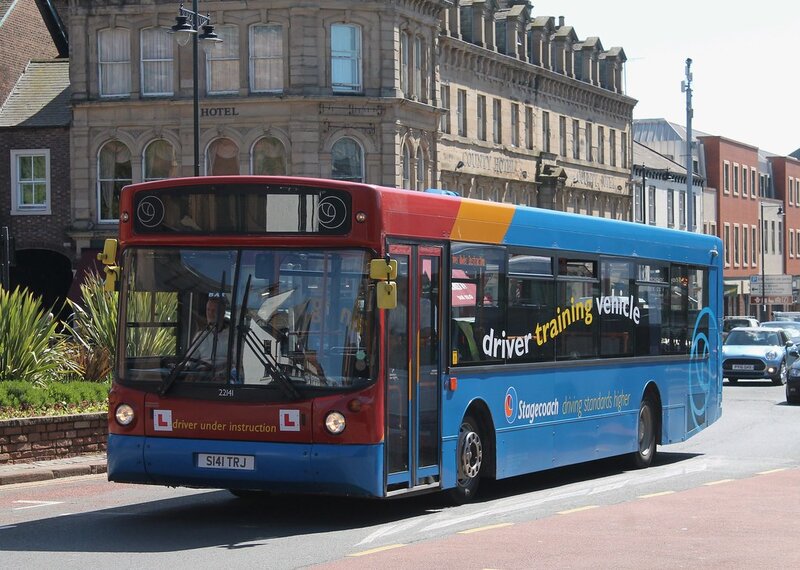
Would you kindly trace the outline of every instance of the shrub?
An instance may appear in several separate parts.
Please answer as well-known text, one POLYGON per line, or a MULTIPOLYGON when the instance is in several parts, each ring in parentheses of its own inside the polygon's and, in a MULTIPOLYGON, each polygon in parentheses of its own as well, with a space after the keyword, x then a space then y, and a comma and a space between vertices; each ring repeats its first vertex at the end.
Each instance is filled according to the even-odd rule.
POLYGON ((56 331, 58 323, 51 313, 42 308, 40 300, 31 293, 18 287, 12 293, 0 287, 0 365, 0 381, 15 380, 46 383, 62 376, 64 372, 64 363, 59 348, 60 336, 56 331))
POLYGON ((59 415, 69 413, 78 413, 102 411, 106 409, 109 385, 106 383, 88 382, 53 383, 46 387, 38 386, 26 381, 6 381, 0 383, 0 418, 9 418, 42 415, 59 415))

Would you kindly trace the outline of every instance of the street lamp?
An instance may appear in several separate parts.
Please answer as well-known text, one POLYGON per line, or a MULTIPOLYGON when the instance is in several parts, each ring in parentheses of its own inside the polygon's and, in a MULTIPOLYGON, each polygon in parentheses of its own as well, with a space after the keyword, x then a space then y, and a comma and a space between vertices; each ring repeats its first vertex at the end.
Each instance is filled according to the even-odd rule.
POLYGON ((199 176, 199 100, 198 77, 198 41, 202 40, 204 44, 204 49, 208 46, 212 46, 222 41, 214 31, 213 27, 210 23, 210 16, 204 16, 198 13, 197 0, 192 1, 192 10, 187 10, 181 2, 179 14, 176 18, 176 23, 171 29, 179 46, 187 45, 191 38, 193 61, 192 71, 193 81, 193 114, 194 176, 199 176), (198 37, 198 30, 202 27, 203 32, 198 37))
POLYGON ((765 257, 766 243, 764 211, 765 207, 770 208, 777 208, 776 216, 782 216, 784 213, 782 205, 776 204, 766 204, 762 201, 760 205, 761 221, 760 219, 761 231, 761 286, 762 312, 760 316, 760 320, 766 320, 767 307, 766 298, 765 264, 765 257))

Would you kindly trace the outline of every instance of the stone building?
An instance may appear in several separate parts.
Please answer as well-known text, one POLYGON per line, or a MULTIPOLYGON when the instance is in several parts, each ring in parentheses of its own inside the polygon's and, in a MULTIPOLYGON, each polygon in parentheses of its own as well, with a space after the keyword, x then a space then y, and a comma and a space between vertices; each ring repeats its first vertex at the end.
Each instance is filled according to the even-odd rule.
MULTIPOLYGON (((630 173, 632 109, 636 101, 623 94, 622 77, 625 55, 621 48, 605 50, 597 37, 580 40, 575 30, 554 17, 535 17, 527 1, 465 0, 364 1, 336 0, 298 4, 290 0, 238 2, 210 1, 198 3, 222 42, 199 54, 199 174, 263 173, 348 179, 417 190, 433 187, 451 188, 463 195, 627 219, 631 218, 630 173)), ((73 227, 71 233, 79 249, 97 246, 102 237, 116 232, 118 191, 129 182, 194 174, 192 46, 179 47, 169 29, 175 24, 179 3, 153 0, 139 2, 74 0, 70 2, 71 59, 73 227)))

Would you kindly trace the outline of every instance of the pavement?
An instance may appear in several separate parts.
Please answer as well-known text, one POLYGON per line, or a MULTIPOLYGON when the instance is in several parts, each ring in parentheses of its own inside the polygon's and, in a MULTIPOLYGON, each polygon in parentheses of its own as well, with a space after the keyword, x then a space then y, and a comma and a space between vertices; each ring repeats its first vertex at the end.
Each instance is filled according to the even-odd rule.
POLYGON ((106 453, 88 454, 72 457, 12 464, 0 464, 0 486, 14 484, 49 480, 76 476, 106 473, 106 453))

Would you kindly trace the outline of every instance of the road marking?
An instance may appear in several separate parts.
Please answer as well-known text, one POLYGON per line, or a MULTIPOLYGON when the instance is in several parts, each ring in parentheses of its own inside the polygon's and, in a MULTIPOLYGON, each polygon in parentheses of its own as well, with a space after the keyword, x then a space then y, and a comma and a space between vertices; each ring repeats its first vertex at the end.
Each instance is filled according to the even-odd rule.
POLYGON ((511 523, 497 523, 499 524, 489 525, 485 526, 466 530, 457 532, 459 534, 470 534, 498 528, 506 527, 514 525, 511 523))
POLYGON ((779 472, 784 471, 787 469, 785 468, 777 468, 775 469, 769 470, 756 473, 758 475, 765 475, 779 472))
POLYGON ((17 527, 17 525, 3 525, 5 526, 0 526, 0 530, 8 530, 13 529, 17 527))
POLYGON ((704 486, 712 486, 716 485, 731 482, 735 480, 733 479, 723 479, 721 480, 713 481, 704 483, 704 486))
POLYGON ((419 521, 415 520, 411 520, 403 523, 388 525, 375 531, 360 541, 355 545, 358 546, 372 542, 384 536, 405 531, 418 524, 419 521))
POLYGON ((371 554, 403 547, 407 544, 393 544, 368 550, 350 554, 346 555, 349 557, 358 557, 365 556, 371 554))
POLYGON ((637 498, 642 499, 646 499, 673 494, 676 492, 674 491, 664 491, 655 493, 641 495, 637 498))
POLYGON ((22 500, 18 500, 13 502, 16 504, 25 504, 29 506, 13 507, 12 510, 21 510, 55 505, 64 503, 60 501, 42 501, 22 500))
POLYGON ((583 511, 591 510, 599 507, 599 505, 587 505, 589 506, 580 507, 563 511, 556 512, 558 514, 563 515, 575 513, 583 511))

